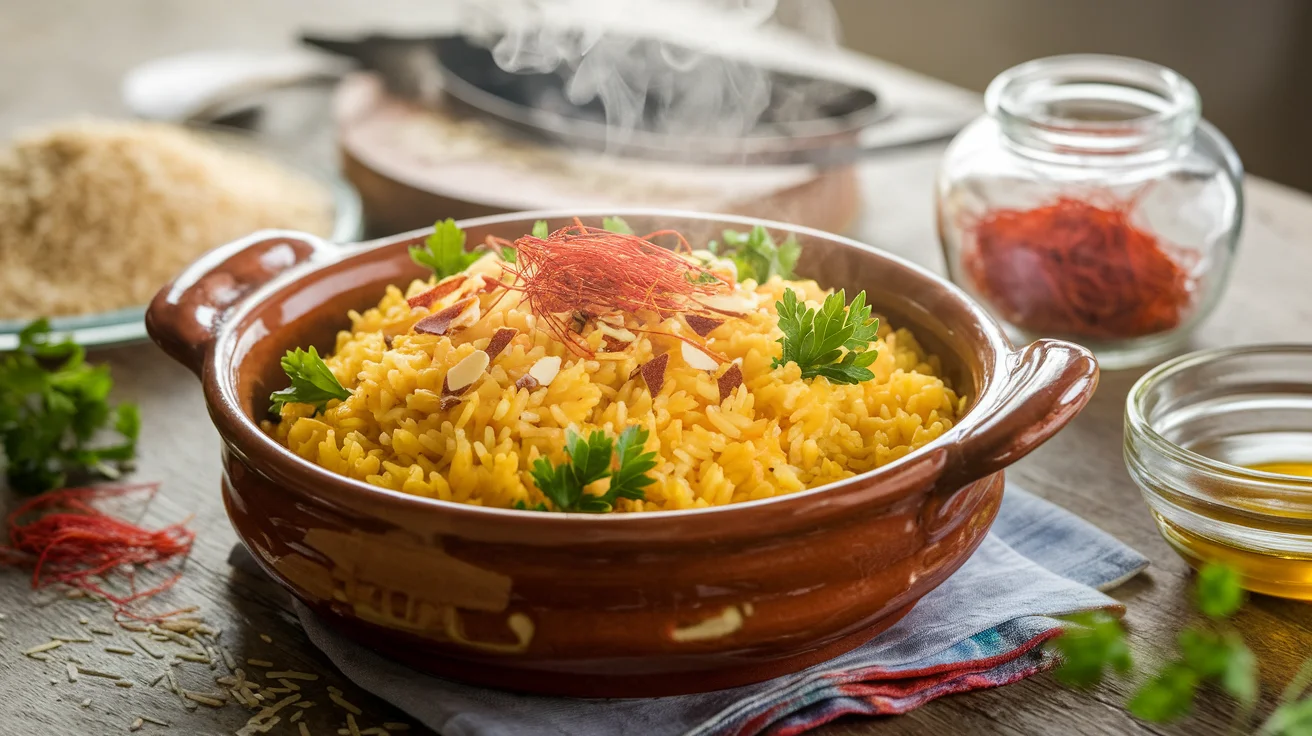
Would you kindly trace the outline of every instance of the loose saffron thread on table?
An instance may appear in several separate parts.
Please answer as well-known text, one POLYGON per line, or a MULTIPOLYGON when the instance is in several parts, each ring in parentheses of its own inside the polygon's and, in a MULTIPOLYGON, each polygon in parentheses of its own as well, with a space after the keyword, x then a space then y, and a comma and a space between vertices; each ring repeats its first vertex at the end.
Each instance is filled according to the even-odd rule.
POLYGON ((63 583, 104 598, 115 606, 115 614, 141 620, 160 620, 177 612, 146 616, 130 611, 130 605, 169 589, 179 580, 181 573, 174 573, 161 583, 146 590, 136 590, 136 566, 168 563, 188 556, 196 535, 181 522, 155 530, 146 529, 105 513, 95 506, 96 502, 142 492, 153 498, 159 483, 138 484, 61 489, 36 496, 18 507, 8 517, 9 547, 0 547, 0 562, 13 565, 31 564, 33 568, 32 585, 36 589, 57 583, 63 583), (93 578, 106 576, 116 571, 128 576, 130 592, 126 595, 116 595, 102 588, 93 578))
POLYGON ((1101 339, 1141 337, 1177 328, 1193 303, 1194 280, 1186 269, 1185 257, 1130 221, 1138 195, 1125 200, 1111 200, 1108 208, 1068 196, 1031 210, 993 209, 966 228, 968 241, 963 251, 963 268, 976 290, 1006 320, 1029 332, 1101 339))
MULTIPOLYGON (((729 286, 729 282, 673 250, 666 249, 652 241, 660 237, 675 237, 679 252, 692 252, 688 242, 675 230, 663 230, 641 235, 619 233, 585 226, 577 219, 573 225, 553 231, 545 239, 527 235, 512 242, 490 237, 489 244, 516 250, 516 263, 502 266, 512 279, 506 286, 507 291, 520 293, 535 315, 544 322, 549 331, 576 354, 590 356, 591 350, 570 328, 569 316, 579 314, 587 317, 616 312, 634 314, 647 310, 665 318, 676 314, 715 317, 717 313, 695 300, 699 296, 711 296, 729 286)), ((685 336, 649 330, 639 330, 681 339, 717 359, 723 360, 700 343, 685 336)))

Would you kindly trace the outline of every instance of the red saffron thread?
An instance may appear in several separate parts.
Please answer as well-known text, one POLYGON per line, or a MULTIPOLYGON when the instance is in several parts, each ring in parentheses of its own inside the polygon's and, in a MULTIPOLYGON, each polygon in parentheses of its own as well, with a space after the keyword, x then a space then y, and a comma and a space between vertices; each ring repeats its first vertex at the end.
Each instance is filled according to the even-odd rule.
POLYGON ((1137 196, 1105 208, 1071 197, 1061 197, 1051 204, 1028 210, 993 209, 965 230, 971 239, 963 250, 963 267, 978 293, 1008 321, 1024 330, 1061 336, 1107 339, 1139 337, 1166 331, 1178 326, 1193 303, 1194 282, 1183 264, 1155 236, 1133 225, 1129 217, 1137 196))
MULTIPOLYGON (((650 241, 667 235, 677 239, 679 250, 692 251, 685 238, 674 230, 663 230, 643 235, 624 234, 585 226, 577 218, 572 226, 559 229, 543 239, 528 235, 511 243, 494 239, 494 243, 516 249, 516 263, 503 266, 513 278, 506 290, 519 292, 548 330, 577 354, 590 356, 593 352, 570 328, 574 314, 589 317, 617 312, 631 314, 647 311, 666 317, 675 314, 694 314, 711 318, 718 317, 694 298, 720 293, 728 283, 707 269, 650 241)), ((668 336, 682 340, 718 359, 724 359, 697 342, 676 334, 668 336)))
POLYGON ((8 516, 9 547, 0 547, 0 564, 33 565, 32 588, 37 589, 56 583, 63 583, 104 598, 115 606, 116 614, 140 620, 160 620, 178 612, 149 616, 138 615, 127 608, 131 604, 172 588, 182 573, 176 573, 157 585, 141 591, 136 589, 135 566, 169 562, 189 554, 195 535, 181 523, 154 530, 146 529, 107 514, 94 506, 94 502, 144 491, 153 497, 159 483, 139 484, 62 489, 39 495, 22 504, 8 516), (103 589, 92 578, 117 572, 127 575, 130 593, 117 596, 103 589))

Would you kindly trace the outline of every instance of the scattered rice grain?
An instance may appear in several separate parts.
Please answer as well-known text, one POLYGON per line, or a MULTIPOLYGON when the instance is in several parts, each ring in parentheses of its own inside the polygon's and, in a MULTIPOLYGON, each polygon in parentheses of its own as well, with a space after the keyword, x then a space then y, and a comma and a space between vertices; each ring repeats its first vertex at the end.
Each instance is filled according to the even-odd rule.
POLYGON ((53 638, 51 641, 36 646, 22 652, 25 655, 30 656, 52 650, 62 646, 63 642, 53 638))

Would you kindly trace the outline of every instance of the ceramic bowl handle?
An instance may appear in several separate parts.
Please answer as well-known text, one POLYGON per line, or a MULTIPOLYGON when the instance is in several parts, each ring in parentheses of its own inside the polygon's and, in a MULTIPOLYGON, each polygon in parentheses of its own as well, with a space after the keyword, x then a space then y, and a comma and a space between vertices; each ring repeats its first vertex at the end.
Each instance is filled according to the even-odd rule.
POLYGON ((216 330, 232 307, 253 291, 294 266, 310 261, 330 258, 334 246, 311 235, 288 231, 267 230, 258 232, 210 251, 192 264, 156 295, 146 313, 147 330, 153 340, 171 356, 200 376, 207 353, 214 342, 216 330))
POLYGON ((977 407, 988 413, 983 422, 970 430, 960 441, 958 454, 945 475, 942 487, 949 491, 1003 469, 1026 455, 1053 436, 1076 416, 1090 400, 1097 386, 1099 372, 1096 360, 1088 350, 1077 345, 1057 340, 1039 340, 1007 358, 1015 366, 1000 398, 987 407, 977 407))

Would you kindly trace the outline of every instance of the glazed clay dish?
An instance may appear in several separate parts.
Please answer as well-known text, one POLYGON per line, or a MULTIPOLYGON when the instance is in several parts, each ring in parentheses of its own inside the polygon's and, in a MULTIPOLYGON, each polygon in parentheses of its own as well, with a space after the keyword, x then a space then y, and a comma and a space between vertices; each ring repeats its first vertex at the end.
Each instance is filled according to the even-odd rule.
POLYGON ((472 505, 395 491, 338 474, 291 451, 268 432, 270 394, 289 385, 279 361, 289 349, 313 347, 328 356, 351 311, 377 305, 387 287, 430 276, 412 261, 407 248, 425 241, 428 230, 342 247, 292 232, 261 232, 210 252, 159 293, 146 316, 150 334, 169 354, 197 374, 223 445, 225 507, 239 535, 261 566, 330 625, 383 654, 440 676, 515 691, 590 697, 660 696, 726 688, 791 673, 850 650, 892 625, 964 563, 986 535, 1001 502, 1004 468, 1043 443, 1083 409, 1098 382, 1096 361, 1078 345, 1044 340, 1018 350, 996 323, 956 288, 925 270, 860 243, 805 228, 734 217, 648 210, 615 213, 537 212, 460 221, 471 247, 491 236, 519 239, 541 218, 553 232, 574 222, 600 227, 604 215, 621 215, 638 233, 675 229, 696 245, 728 229, 745 231, 761 224, 778 237, 793 234, 804 250, 797 276, 852 295, 863 290, 875 314, 912 332, 927 352, 938 356, 941 376, 966 401, 948 430, 901 457, 838 481, 770 497, 702 508, 588 514, 472 505))

